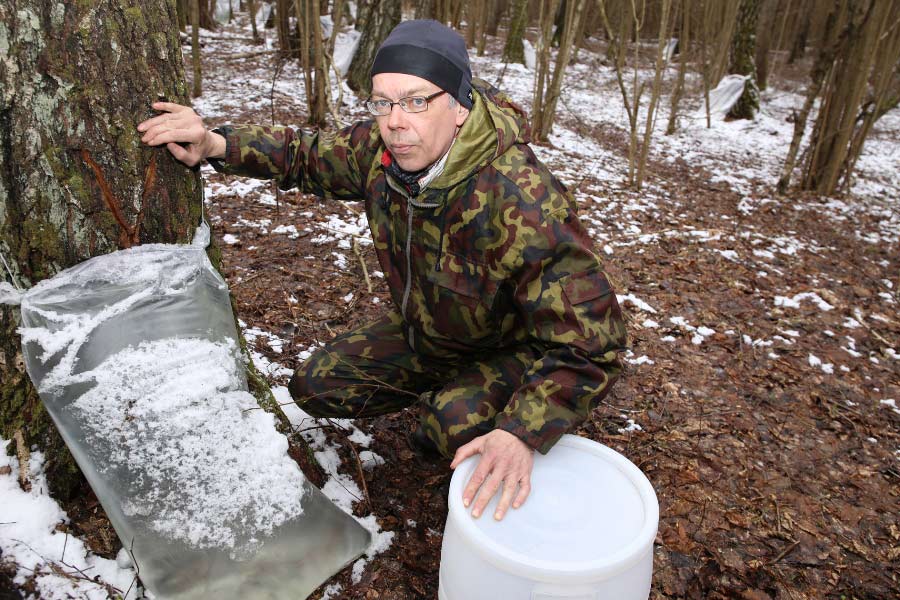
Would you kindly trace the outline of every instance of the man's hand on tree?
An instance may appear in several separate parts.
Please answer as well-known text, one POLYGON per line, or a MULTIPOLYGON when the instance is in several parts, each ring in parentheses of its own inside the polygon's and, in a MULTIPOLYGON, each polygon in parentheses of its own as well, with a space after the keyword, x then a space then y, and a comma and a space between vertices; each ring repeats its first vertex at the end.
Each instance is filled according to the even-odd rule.
POLYGON ((222 136, 207 130, 200 116, 189 107, 167 102, 154 102, 152 108, 163 113, 140 123, 136 129, 144 134, 140 141, 152 146, 158 146, 164 144, 174 157, 185 164, 192 167, 210 157, 217 158, 225 158, 226 141, 222 136))
POLYGON ((494 515, 495 520, 502 520, 512 502, 513 508, 519 508, 525 501, 530 491, 530 480, 533 464, 533 450, 518 438, 505 430, 495 429, 489 433, 476 438, 458 449, 451 464, 451 468, 455 469, 463 460, 476 454, 482 454, 481 459, 463 492, 463 503, 467 508, 474 501, 472 516, 479 517, 491 499, 502 485, 502 493, 494 515))

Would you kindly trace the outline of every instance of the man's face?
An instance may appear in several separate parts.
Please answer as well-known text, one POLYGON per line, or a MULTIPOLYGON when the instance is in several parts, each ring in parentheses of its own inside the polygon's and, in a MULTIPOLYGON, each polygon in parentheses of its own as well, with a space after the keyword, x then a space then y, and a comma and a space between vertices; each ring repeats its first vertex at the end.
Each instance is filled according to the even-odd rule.
MULTIPOLYGON (((416 171, 431 165, 449 149, 458 127, 462 125, 470 111, 455 101, 451 107, 451 95, 444 93, 430 102, 427 110, 417 113, 407 113, 398 105, 394 105, 389 115, 375 117, 383 140, 401 168, 407 171, 416 171)), ((372 77, 372 98, 394 101, 411 96, 428 96, 441 90, 435 84, 416 76, 396 73, 379 73, 372 77)))

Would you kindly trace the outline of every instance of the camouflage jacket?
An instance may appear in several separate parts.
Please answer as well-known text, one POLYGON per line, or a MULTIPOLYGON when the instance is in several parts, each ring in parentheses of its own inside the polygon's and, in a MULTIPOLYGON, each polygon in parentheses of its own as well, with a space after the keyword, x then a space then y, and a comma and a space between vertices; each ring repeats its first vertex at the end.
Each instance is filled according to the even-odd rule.
POLYGON ((504 94, 476 79, 475 104, 450 150, 443 171, 417 197, 409 197, 381 164, 386 150, 374 121, 360 122, 335 133, 301 131, 286 127, 226 126, 217 130, 227 139, 226 160, 210 162, 219 170, 236 175, 277 179, 282 190, 296 187, 325 198, 364 200, 375 249, 393 298, 406 324, 408 345, 419 353, 448 360, 492 354, 527 343, 539 356, 496 421, 496 427, 509 431, 534 448, 544 453, 566 432, 581 423, 607 392, 622 369, 616 354, 625 348, 625 327, 618 303, 577 214, 573 197, 531 152, 525 113, 504 94))

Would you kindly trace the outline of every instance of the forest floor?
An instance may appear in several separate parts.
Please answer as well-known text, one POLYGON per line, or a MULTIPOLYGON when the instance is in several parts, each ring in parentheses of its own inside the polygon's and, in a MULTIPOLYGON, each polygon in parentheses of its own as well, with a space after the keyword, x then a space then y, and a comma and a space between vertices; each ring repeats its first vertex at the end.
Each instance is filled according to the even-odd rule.
MULTIPOLYGON (((645 189, 636 192, 626 184, 628 138, 618 90, 600 55, 582 51, 566 82, 568 93, 550 144, 535 151, 575 194, 585 224, 594 235, 627 317, 630 339, 625 376, 577 433, 621 452, 645 472, 661 503, 651 598, 858 598, 896 598, 900 583, 900 319, 899 187, 900 117, 895 109, 878 127, 851 193, 841 198, 774 194, 774 178, 790 139, 789 106, 799 98, 803 73, 783 70, 763 99, 763 115, 754 122, 686 132, 653 143, 645 189)), ((363 203, 327 202, 293 191, 276 194, 271 184, 222 176, 205 167, 208 214, 237 310, 257 362, 283 401, 290 373, 322 342, 382 315, 390 299, 366 234, 363 203), (373 286, 369 292, 351 241, 355 237, 373 286)), ((382 532, 394 532, 386 549, 329 580, 312 598, 435 599, 450 472, 448 462, 424 457, 408 446, 406 435, 416 424, 413 411, 363 421, 311 423, 291 409, 288 414, 316 447, 339 458, 331 464, 359 498, 352 506, 357 516, 374 515, 382 532)), ((304 114, 301 78, 295 66, 282 69, 272 94, 273 66, 270 55, 229 61, 229 55, 259 48, 237 39, 249 31, 241 23, 204 38, 205 94, 195 105, 211 125, 232 122, 301 124, 304 114)), ((486 56, 473 59, 475 73, 499 85, 528 107, 530 72, 498 60, 501 40, 491 39, 486 56)), ((359 102, 350 96, 341 112, 348 121, 363 116, 359 102)))

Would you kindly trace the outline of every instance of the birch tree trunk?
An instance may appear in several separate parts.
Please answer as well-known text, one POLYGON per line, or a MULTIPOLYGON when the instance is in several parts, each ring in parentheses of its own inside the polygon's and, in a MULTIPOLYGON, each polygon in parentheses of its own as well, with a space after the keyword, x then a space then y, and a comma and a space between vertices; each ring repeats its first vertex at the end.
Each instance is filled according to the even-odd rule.
MULTIPOLYGON (((17 0, 15 6, 0 2, 0 249, 21 286, 29 287, 91 257, 149 242, 188 243, 200 217, 201 190, 198 176, 172 158, 166 149, 143 146, 135 125, 153 114, 149 104, 164 95, 170 101, 189 104, 175 5, 167 0, 111 0, 105 3, 48 3, 43 0, 17 0)), ((8 439, 20 438, 26 448, 38 447, 45 454, 47 479, 54 497, 65 501, 84 491, 84 480, 41 403, 25 371, 18 328, 19 310, 0 304, 0 435, 8 439)), ((251 390, 265 408, 280 413, 266 385, 251 365, 248 374, 251 390)), ((214 265, 221 261, 215 248, 209 249, 214 265)))
POLYGON ((515 0, 511 10, 510 23, 503 52, 503 61, 525 64, 523 39, 527 16, 527 10, 528 4, 527 0, 515 0))
POLYGON ((356 92, 366 94, 370 91, 371 87, 370 69, 378 48, 393 28, 401 21, 401 5, 400 0, 384 0, 372 4, 368 10, 358 47, 347 73, 347 82, 349 87, 356 92))
POLYGON ((760 0, 741 0, 734 34, 731 45, 730 73, 744 75, 748 77, 745 83, 744 92, 729 112, 728 116, 735 119, 753 119, 759 108, 759 91, 756 79, 756 33, 758 18, 760 10, 760 0))
MULTIPOLYGON (((41 0, 18 0, 15 4, 0 2, 0 48, 4 57, 0 64, 0 248, 21 284, 28 287, 90 257, 146 242, 188 242, 200 214, 198 179, 172 158, 166 150, 142 147, 135 125, 152 114, 148 104, 164 93, 170 100, 188 103, 174 3, 163 0, 122 0, 105 3, 48 3, 41 0)), ((43 407, 25 372, 18 333, 19 311, 0 304, 0 433, 9 440, 20 431, 27 446, 36 446, 46 453, 48 482, 57 498, 67 499, 79 490, 84 481, 43 407)))

